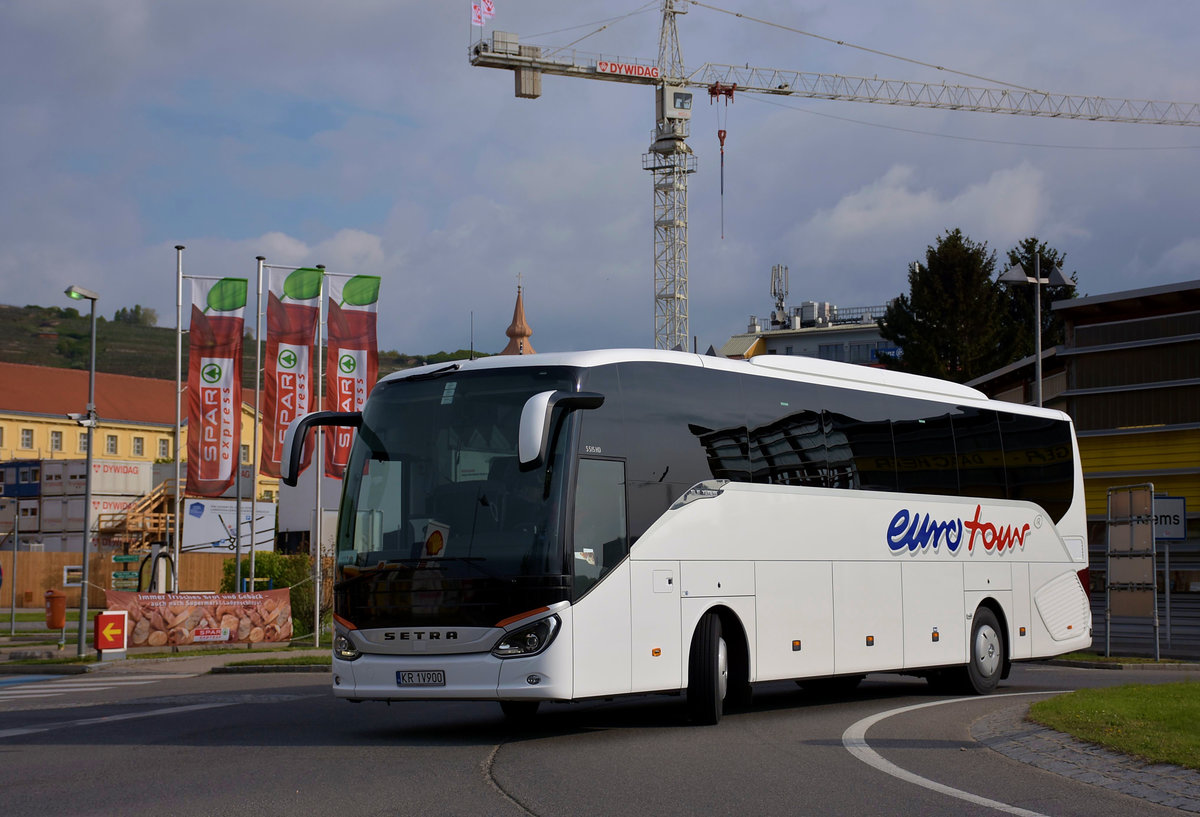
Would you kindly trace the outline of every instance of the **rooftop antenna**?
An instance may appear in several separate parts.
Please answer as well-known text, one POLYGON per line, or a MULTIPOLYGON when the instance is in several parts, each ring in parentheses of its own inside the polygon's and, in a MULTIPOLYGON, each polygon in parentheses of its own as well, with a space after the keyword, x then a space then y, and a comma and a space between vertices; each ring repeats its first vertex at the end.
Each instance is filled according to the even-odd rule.
POLYGON ((789 274, 787 265, 776 264, 772 267, 771 284, 771 294, 775 301, 775 310, 772 315, 772 324, 785 327, 787 322, 786 313, 786 300, 789 290, 789 274))

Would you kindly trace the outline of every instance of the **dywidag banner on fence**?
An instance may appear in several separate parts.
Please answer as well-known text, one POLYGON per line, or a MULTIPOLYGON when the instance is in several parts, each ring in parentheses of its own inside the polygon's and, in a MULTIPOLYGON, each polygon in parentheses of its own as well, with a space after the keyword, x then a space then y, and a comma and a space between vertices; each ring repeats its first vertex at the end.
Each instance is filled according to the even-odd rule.
MULTIPOLYGON (((260 468, 262 474, 279 478, 284 439, 289 423, 295 418, 315 409, 316 393, 313 371, 314 357, 313 350, 319 318, 320 297, 323 272, 314 268, 291 269, 269 269, 268 284, 264 423, 260 468)), ((311 458, 311 446, 305 449, 304 468, 311 458)))
POLYGON ((194 496, 218 497, 234 483, 240 447, 243 316, 247 293, 247 280, 239 278, 193 279, 191 319, 189 331, 188 422, 187 446, 188 462, 186 491, 194 496))
MULTIPOLYGON (((362 275, 350 277, 329 273, 327 277, 328 304, 327 309, 327 356, 325 409, 335 411, 361 411, 368 393, 378 378, 378 356, 376 326, 380 277, 362 275)), ((326 426, 325 474, 329 477, 342 478, 354 432, 351 428, 326 426)))

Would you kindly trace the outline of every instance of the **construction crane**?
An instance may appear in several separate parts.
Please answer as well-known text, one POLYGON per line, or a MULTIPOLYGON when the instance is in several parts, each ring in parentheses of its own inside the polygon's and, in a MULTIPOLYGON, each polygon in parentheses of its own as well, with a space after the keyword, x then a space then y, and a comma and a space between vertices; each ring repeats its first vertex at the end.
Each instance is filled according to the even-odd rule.
POLYGON ((655 348, 687 349, 689 334, 688 319, 687 176, 696 171, 696 157, 687 143, 693 95, 688 89, 702 89, 713 97, 752 93, 1077 120, 1187 126, 1200 126, 1200 104, 1061 94, 1021 88, 977 87, 704 63, 690 74, 684 69, 675 18, 686 12, 690 0, 663 0, 658 62, 588 54, 571 49, 521 44, 517 34, 493 30, 490 43, 481 36, 470 48, 471 65, 514 70, 516 97, 539 98, 543 74, 657 86, 655 138, 642 158, 643 168, 653 173, 654 231, 655 348))

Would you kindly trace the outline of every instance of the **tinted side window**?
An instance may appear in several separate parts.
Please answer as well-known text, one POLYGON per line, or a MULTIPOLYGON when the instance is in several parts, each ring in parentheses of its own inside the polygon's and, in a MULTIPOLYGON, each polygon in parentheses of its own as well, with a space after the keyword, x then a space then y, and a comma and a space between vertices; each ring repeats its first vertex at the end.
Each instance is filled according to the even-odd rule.
POLYGON ((893 417, 892 429, 896 455, 896 466, 899 491, 912 493, 954 495, 959 494, 958 471, 954 439, 949 407, 943 404, 923 401, 905 401, 897 403, 893 417))
POLYGON ((585 369, 581 383, 581 390, 602 393, 606 399, 599 409, 577 412, 581 424, 577 450, 580 455, 625 456, 626 447, 626 430, 624 426, 624 403, 616 366, 612 365, 585 369))
POLYGON ((828 487, 896 491, 896 483, 890 414, 902 400, 864 391, 832 388, 823 390, 824 408, 822 416, 829 461, 828 487))
POLYGON ((820 390, 812 385, 746 375, 744 379, 744 395, 748 425, 750 468, 754 482, 789 485, 823 486, 828 468, 824 429, 821 424, 820 403, 820 390))
POLYGON ((961 495, 978 497, 1003 499, 1007 497, 1003 450, 997 417, 995 411, 960 406, 951 418, 958 461, 961 495))
POLYGON ((1074 466, 1069 424, 1064 421, 1020 415, 1000 415, 1000 427, 1004 445, 1004 458, 1008 478, 1009 498, 1031 501, 1042 506, 1056 522, 1061 519, 1071 504, 1074 484, 1074 466))
POLYGON ((744 412, 739 376, 729 372, 707 371, 696 367, 646 363, 622 363, 617 366, 622 396, 626 435, 622 447, 626 453, 629 488, 629 516, 631 537, 636 538, 688 488, 698 482, 714 478, 748 480, 749 475, 744 412))

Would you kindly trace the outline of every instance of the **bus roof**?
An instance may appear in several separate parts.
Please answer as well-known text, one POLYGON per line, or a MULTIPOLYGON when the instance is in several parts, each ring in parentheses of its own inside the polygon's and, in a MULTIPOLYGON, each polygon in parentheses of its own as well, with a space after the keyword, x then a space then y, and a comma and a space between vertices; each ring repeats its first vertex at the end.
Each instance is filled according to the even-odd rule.
MULTIPOLYGON (((572 352, 493 356, 428 365, 391 373, 383 380, 390 381, 425 376, 448 369, 466 372, 496 369, 559 366, 587 368, 624 362, 653 362, 700 367, 854 388, 863 388, 908 394, 919 398, 992 403, 984 392, 955 382, 878 368, 799 356, 761 355, 745 360, 739 360, 681 352, 649 349, 609 349, 572 352)), ((1005 409, 1021 413, 1043 413, 1059 417, 1062 413, 1013 403, 1004 403, 1005 409)))

